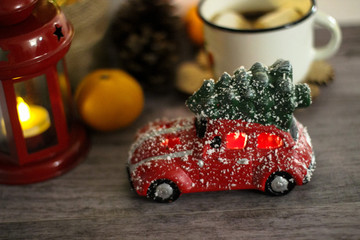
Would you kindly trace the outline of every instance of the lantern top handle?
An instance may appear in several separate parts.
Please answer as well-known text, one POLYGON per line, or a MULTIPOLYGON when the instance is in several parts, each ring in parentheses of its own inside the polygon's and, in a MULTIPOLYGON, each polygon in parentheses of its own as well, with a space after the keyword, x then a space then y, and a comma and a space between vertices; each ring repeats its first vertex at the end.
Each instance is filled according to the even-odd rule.
POLYGON ((38 0, 3 0, 1 1, 0 14, 0 25, 2 26, 13 25, 17 23, 21 22, 31 15, 31 13, 35 5, 38 0))
POLYGON ((28 2, 28 7, 22 10, 27 17, 21 21, 14 24, 2 24, 2 19, 6 12, 3 6, 0 7, 0 80, 16 78, 29 75, 33 75, 55 63, 64 57, 70 46, 74 32, 71 23, 67 20, 55 1, 47 0, 4 0, 5 5, 10 6, 9 2, 28 2))

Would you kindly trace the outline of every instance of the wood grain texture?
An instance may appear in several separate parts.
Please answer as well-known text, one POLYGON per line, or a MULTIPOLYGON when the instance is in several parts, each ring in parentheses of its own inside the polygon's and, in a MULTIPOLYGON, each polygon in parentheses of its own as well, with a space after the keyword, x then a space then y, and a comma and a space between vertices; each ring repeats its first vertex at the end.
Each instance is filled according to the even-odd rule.
POLYGON ((326 87, 321 87, 321 93, 309 108, 295 112, 296 116, 309 130, 317 157, 317 168, 310 184, 296 188, 289 195, 282 197, 271 197, 256 191, 238 191, 199 193, 183 195, 173 204, 158 204, 138 196, 130 190, 125 168, 128 151, 136 129, 151 120, 162 117, 172 118, 192 115, 184 106, 185 97, 171 92, 162 96, 146 95, 146 108, 141 117, 130 128, 107 134, 91 133, 92 147, 87 159, 77 167, 63 176, 41 183, 22 186, 12 186, 0 185, 0 239, 286 239, 360 239, 360 62, 360 27, 343 28, 344 39, 340 51, 329 62, 333 65, 335 72, 335 80, 326 87))

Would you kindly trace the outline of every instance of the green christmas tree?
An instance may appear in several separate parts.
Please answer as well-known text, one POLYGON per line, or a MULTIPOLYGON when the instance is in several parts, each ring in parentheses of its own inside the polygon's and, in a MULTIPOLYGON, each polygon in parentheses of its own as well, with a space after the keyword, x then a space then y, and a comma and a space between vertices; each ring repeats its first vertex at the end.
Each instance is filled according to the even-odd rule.
POLYGON ((235 71, 233 77, 225 72, 216 83, 212 79, 204 81, 203 86, 187 100, 186 104, 191 111, 200 116, 215 119, 241 119, 266 125, 274 125, 281 129, 287 130, 291 127, 292 116, 295 109, 309 106, 311 103, 310 88, 305 84, 298 84, 294 85, 292 81, 292 67, 289 61, 278 60, 269 68, 260 63, 255 63, 248 72, 243 66, 235 71))

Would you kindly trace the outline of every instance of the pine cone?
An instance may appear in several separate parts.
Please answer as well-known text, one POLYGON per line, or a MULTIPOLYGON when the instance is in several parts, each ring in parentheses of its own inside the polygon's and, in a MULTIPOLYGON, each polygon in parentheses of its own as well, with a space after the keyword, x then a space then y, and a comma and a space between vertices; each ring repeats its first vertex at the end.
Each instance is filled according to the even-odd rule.
POLYGON ((145 86, 156 87, 168 84, 174 79, 174 75, 179 56, 179 40, 180 19, 173 14, 173 6, 166 0, 127 0, 120 8, 115 17, 110 29, 111 38, 114 43, 116 49, 120 67, 132 74, 135 78, 145 86))

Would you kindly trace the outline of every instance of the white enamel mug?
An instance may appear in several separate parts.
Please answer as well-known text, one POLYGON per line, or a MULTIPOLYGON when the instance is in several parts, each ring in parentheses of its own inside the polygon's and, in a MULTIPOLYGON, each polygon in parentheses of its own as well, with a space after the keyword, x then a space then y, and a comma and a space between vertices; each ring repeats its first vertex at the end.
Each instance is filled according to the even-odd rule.
POLYGON ((204 23, 205 48, 211 57, 215 76, 217 78, 224 72, 231 73, 240 66, 244 66, 248 69, 256 62, 260 62, 266 65, 270 66, 278 59, 289 60, 293 67, 293 79, 294 83, 300 82, 304 80, 313 61, 326 59, 332 56, 338 49, 342 40, 340 27, 334 18, 322 12, 317 10, 315 0, 304 0, 309 2, 309 11, 298 20, 279 27, 249 30, 236 29, 219 26, 213 23, 213 18, 220 13, 229 10, 241 12, 248 11, 264 11, 272 0, 202 0, 199 4, 199 14, 204 23), (315 26, 319 26, 330 31, 331 37, 329 41, 325 46, 317 47, 314 46, 314 32, 315 26))

